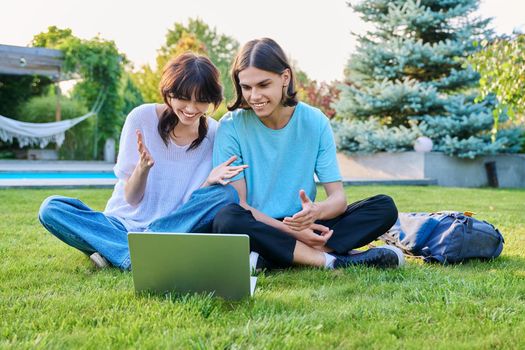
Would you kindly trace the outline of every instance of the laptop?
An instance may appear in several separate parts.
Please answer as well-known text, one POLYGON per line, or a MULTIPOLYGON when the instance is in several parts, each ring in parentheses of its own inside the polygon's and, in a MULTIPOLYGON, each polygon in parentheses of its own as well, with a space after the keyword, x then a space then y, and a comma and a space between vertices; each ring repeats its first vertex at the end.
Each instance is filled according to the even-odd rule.
POLYGON ((228 300, 239 300, 253 295, 255 289, 256 277, 251 277, 249 239, 248 235, 175 233, 129 232, 128 237, 134 285, 136 292, 149 292, 162 294, 172 292, 180 294, 195 293, 210 293, 228 300))

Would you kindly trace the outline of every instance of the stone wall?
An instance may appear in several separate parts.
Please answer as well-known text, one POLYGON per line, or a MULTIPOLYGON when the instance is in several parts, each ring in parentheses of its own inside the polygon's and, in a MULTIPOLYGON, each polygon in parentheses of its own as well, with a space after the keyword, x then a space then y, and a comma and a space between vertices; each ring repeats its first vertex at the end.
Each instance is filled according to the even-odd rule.
POLYGON ((495 161, 499 187, 516 187, 525 188, 525 154, 503 154, 492 156, 479 157, 473 160, 447 156, 442 153, 436 152, 423 153, 415 152, 387 153, 383 152, 371 155, 356 155, 349 157, 343 154, 337 154, 343 178, 348 179, 383 179, 387 180, 398 179, 435 179, 439 185, 453 187, 475 187, 488 186, 489 184, 485 163, 495 161))

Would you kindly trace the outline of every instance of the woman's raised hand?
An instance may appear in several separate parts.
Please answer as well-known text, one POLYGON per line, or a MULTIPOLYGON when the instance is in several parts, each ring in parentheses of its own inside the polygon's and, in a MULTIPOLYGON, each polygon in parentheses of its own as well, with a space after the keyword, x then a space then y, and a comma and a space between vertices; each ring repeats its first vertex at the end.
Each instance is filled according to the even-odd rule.
POLYGON ((136 130, 138 151, 140 156, 139 165, 143 170, 148 170, 153 166, 155 161, 154 160, 144 143, 143 136, 140 130, 138 129, 136 130))
POLYGON ((232 156, 225 162, 219 165, 212 170, 203 186, 207 186, 215 184, 227 185, 230 181, 229 179, 233 178, 244 170, 249 165, 231 166, 231 165, 237 158, 237 156, 232 156))

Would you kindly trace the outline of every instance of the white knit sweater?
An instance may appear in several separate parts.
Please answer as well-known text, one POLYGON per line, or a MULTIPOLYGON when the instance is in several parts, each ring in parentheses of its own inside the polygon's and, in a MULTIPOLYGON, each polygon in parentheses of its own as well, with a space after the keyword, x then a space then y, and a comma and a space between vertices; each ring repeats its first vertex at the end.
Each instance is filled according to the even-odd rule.
POLYGON ((218 123, 213 118, 208 118, 208 135, 197 148, 187 151, 189 146, 179 146, 170 140, 167 148, 157 131, 158 121, 155 104, 144 104, 131 111, 127 117, 121 134, 119 152, 114 170, 118 180, 112 195, 107 204, 104 214, 116 217, 124 224, 129 231, 142 231, 155 219, 166 216, 188 200, 193 191, 199 188, 206 179, 212 168, 212 155, 213 143, 218 123), (144 142, 155 162, 149 173, 144 196, 141 202, 136 206, 132 206, 126 202, 124 195, 124 183, 131 175, 139 159, 137 144, 136 129, 140 129, 143 136, 144 142))

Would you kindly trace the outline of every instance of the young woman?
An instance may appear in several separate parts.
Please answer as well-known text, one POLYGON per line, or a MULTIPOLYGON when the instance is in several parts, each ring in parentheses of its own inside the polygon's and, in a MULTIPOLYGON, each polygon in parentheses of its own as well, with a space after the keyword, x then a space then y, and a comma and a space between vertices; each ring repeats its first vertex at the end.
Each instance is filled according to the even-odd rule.
POLYGON ((211 222, 217 210, 227 204, 238 202, 237 192, 227 184, 227 180, 243 171, 246 166, 230 166, 235 156, 212 169, 212 149, 218 122, 206 116, 211 103, 216 109, 222 100, 222 89, 219 82, 219 72, 207 57, 186 53, 169 62, 163 72, 160 88, 165 104, 145 104, 134 109, 127 117, 121 135, 119 152, 114 171, 119 179, 103 213, 94 211, 79 200, 60 196, 48 197, 41 206, 38 218, 46 229, 67 244, 89 255, 96 266, 103 267, 108 263, 124 270, 130 268, 127 233, 131 231, 174 232, 202 232, 211 230, 211 222))
POLYGON ((234 155, 238 156, 237 163, 251 166, 231 180, 240 197, 240 204, 231 204, 220 210, 214 219, 213 232, 248 234, 250 238, 251 250, 258 252, 270 266, 286 267, 296 264, 331 268, 344 267, 357 264, 382 267, 398 267, 404 262, 400 249, 389 247, 372 248, 365 252, 352 252, 353 249, 368 244, 384 233, 397 221, 397 210, 393 200, 385 195, 380 195, 347 205, 337 161, 334 139, 328 118, 318 109, 297 101, 292 70, 280 46, 273 40, 266 38, 249 42, 240 49, 232 68, 232 78, 236 91, 236 100, 229 108, 230 112, 221 119, 214 147, 214 164, 218 165, 234 155), (314 172, 328 194, 326 200, 315 203, 316 189, 314 172))

